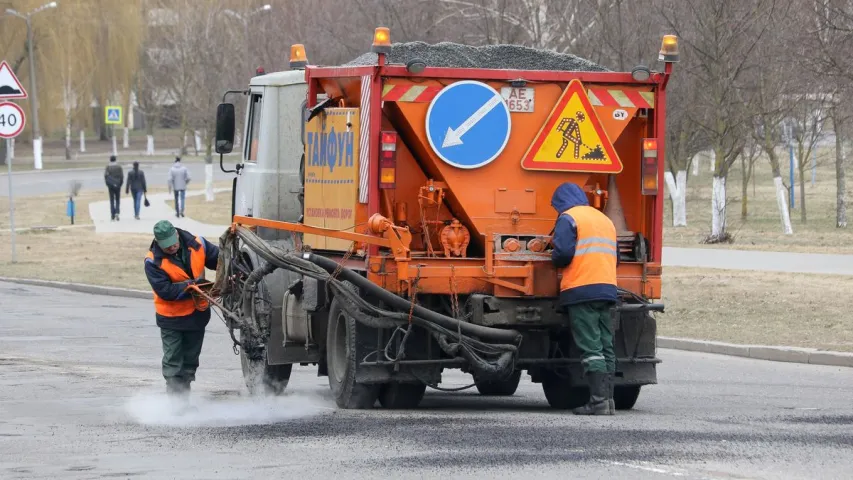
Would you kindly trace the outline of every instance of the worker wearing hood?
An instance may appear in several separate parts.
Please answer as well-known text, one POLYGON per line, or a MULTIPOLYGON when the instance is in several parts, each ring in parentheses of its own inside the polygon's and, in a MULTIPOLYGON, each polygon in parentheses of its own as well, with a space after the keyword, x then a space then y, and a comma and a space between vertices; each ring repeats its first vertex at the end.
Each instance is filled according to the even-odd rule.
POLYGON ((590 388, 590 403, 576 409, 573 413, 587 415, 611 415, 615 413, 615 405, 613 401, 613 375, 615 371, 611 308, 617 300, 617 284, 616 268, 618 255, 616 231, 614 225, 606 215, 589 205, 585 192, 577 184, 565 183, 557 188, 552 197, 551 204, 558 214, 553 237, 552 261, 562 274, 560 289, 560 305, 568 314, 574 340, 582 353, 582 363, 590 388))

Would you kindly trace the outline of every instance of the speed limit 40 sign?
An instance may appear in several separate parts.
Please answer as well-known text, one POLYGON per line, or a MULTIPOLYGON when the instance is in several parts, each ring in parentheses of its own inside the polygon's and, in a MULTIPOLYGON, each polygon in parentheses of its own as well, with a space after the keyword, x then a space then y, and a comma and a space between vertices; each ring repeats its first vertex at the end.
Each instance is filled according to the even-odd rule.
POLYGON ((25 123, 25 116, 23 110, 16 104, 8 102, 0 103, 0 138, 12 138, 18 136, 23 130, 25 123))

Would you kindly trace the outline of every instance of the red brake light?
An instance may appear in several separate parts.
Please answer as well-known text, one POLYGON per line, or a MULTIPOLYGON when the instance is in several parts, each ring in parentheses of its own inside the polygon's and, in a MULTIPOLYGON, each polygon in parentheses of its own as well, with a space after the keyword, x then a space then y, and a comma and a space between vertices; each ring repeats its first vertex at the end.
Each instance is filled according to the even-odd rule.
POLYGON ((657 138, 646 138, 642 140, 643 147, 643 151, 641 169, 641 187, 642 195, 658 195, 658 163, 657 138))
POLYGON ((380 168, 379 189, 393 189, 396 185, 396 151, 397 133, 392 131, 382 131, 380 135, 381 143, 380 168))

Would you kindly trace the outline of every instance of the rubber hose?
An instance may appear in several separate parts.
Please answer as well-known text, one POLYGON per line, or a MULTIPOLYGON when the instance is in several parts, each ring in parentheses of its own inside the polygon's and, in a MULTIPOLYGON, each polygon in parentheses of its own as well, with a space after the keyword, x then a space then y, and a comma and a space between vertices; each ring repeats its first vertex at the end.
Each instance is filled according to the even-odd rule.
MULTIPOLYGON (((464 334, 490 340, 514 344, 518 344, 522 336, 517 330, 491 328, 465 322, 438 313, 415 304, 413 314, 423 319, 437 324, 451 330, 459 330, 464 334)), ((412 306, 409 301, 392 293, 380 287, 354 271, 342 266, 338 275, 342 278, 354 284, 363 291, 368 292, 387 304, 398 310, 409 310, 412 306)), ((305 253, 302 258, 317 265, 330 273, 335 272, 339 267, 338 263, 328 258, 310 253, 305 253)))

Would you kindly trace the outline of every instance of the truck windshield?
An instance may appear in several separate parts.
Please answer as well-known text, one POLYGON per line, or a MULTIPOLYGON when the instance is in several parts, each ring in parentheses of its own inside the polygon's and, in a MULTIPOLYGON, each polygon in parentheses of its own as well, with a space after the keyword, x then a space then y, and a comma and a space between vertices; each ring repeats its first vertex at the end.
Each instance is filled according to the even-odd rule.
POLYGON ((249 115, 248 130, 246 133, 247 140, 244 146, 244 157, 247 162, 257 162, 259 132, 260 128, 260 121, 263 103, 261 94, 252 94, 249 105, 249 115))

